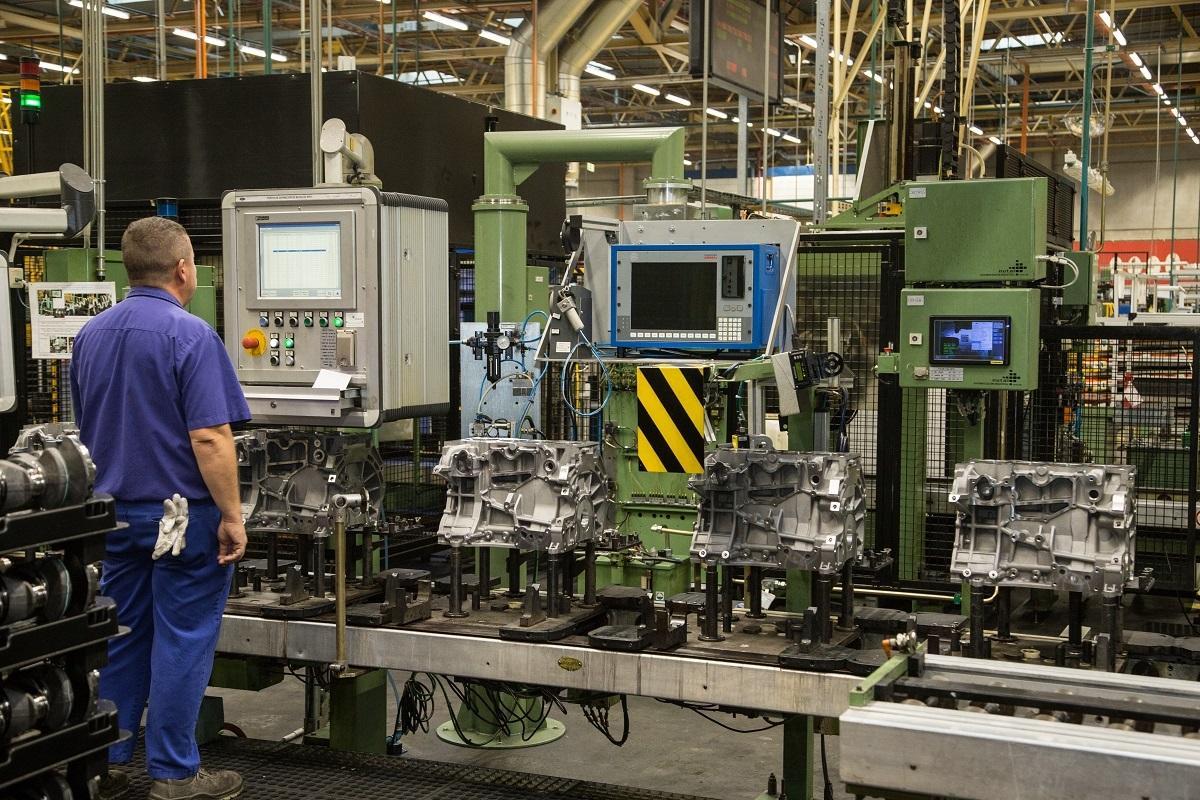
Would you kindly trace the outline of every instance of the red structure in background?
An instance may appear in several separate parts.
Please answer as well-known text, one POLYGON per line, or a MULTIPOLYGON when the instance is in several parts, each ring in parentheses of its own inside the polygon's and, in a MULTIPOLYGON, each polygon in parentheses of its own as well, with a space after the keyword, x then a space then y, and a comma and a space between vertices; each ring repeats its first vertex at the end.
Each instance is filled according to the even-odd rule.
MULTIPOLYGON (((1162 260, 1166 260, 1172 250, 1172 241, 1168 239, 1157 239, 1155 240, 1117 240, 1106 242, 1098 256, 1100 266, 1111 266, 1114 257, 1118 256, 1124 260, 1136 255, 1144 265, 1152 255, 1162 260)), ((1182 262, 1197 263, 1200 259, 1200 240, 1193 238, 1176 238, 1174 242, 1174 251, 1182 262)))

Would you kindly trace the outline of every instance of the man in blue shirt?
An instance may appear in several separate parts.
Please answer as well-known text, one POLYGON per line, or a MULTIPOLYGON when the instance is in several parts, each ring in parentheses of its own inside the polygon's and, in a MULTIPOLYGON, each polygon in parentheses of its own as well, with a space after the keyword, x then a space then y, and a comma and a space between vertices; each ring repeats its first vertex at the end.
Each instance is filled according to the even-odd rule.
MULTIPOLYGON (((102 593, 116 600, 119 620, 131 633, 110 643, 108 664, 101 672, 100 695, 117 703, 121 728, 135 732, 131 739, 109 749, 110 764, 130 763, 143 712, 147 705, 146 768, 153 781, 150 800, 230 800, 241 794, 243 781, 235 772, 200 770, 195 728, 211 666, 234 562, 243 556, 247 539, 241 513, 236 457, 231 425, 250 419, 249 410, 222 341, 210 326, 184 309, 197 288, 194 254, 187 232, 174 221, 155 217, 132 222, 122 237, 122 254, 132 288, 126 299, 87 322, 76 338, 69 372, 80 434, 97 464, 96 490, 116 497, 119 517, 129 526, 108 536, 101 585, 102 593), (177 495, 188 503, 163 503, 177 495)), ((128 787, 128 774, 112 768, 102 787, 102 796, 116 797, 128 787)))

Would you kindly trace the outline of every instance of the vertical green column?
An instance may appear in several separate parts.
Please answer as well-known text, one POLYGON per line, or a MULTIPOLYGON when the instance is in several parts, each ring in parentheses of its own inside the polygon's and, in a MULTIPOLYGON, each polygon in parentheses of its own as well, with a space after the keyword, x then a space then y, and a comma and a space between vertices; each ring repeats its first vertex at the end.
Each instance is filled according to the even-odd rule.
POLYGON ((519 322, 524 318, 527 301, 526 264, 526 222, 528 207, 517 195, 484 195, 473 205, 475 228, 475 309, 476 321, 483 321, 488 311, 498 310, 502 321, 519 322))
POLYGON ((382 754, 386 751, 385 743, 387 719, 387 699, 386 670, 376 669, 337 677, 332 682, 330 693, 330 713, 329 746, 335 750, 382 754))
MULTIPOLYGON (((782 790, 789 800, 811 800, 814 762, 814 721, 811 716, 797 715, 788 718, 783 725, 783 775, 782 790)), ((800 614, 811 604, 812 574, 807 570, 789 570, 786 574, 787 588, 784 606, 788 612, 800 614)), ((792 418, 798 423, 800 418, 792 418)))
POLYGON ((903 580, 916 580, 919 576, 919 567, 923 562, 924 540, 926 514, 925 477, 927 472, 928 392, 922 389, 904 389, 902 402, 906 417, 902 422, 901 463, 892 467, 900 471, 900 539, 898 576, 903 580))
MULTIPOLYGON (((263 0, 262 10, 263 24, 263 50, 265 51, 264 64, 264 74, 268 75, 272 74, 273 62, 271 55, 273 47, 272 32, 272 0, 263 0)), ((232 42, 231 45, 231 58, 233 47, 232 42)))

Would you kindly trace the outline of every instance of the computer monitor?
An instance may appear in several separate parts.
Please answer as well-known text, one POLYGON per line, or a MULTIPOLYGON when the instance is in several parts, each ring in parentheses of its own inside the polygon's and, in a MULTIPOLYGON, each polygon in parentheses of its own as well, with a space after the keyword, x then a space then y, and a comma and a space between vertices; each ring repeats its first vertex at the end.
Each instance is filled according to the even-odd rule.
POLYGON ((1004 365, 1009 363, 1009 344, 1011 321, 1008 317, 967 318, 951 317, 932 317, 930 323, 930 350, 929 359, 931 364, 990 365, 1004 365))
POLYGON ((340 299, 342 295, 341 240, 341 222, 308 223, 258 223, 258 295, 260 299, 340 299))

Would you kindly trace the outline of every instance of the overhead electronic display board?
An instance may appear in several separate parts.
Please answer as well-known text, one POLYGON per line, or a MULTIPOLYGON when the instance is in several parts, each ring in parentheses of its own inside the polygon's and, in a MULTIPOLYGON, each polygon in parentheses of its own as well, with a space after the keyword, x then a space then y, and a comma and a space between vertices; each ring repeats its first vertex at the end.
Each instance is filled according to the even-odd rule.
POLYGON ((755 99, 761 99, 763 94, 765 61, 769 60, 770 68, 769 94, 771 102, 779 102, 781 95, 781 54, 783 50, 782 18, 776 3, 770 0, 771 12, 769 59, 764 59, 764 54, 768 52, 766 22, 767 6, 755 0, 709 0, 711 20, 705 21, 705 0, 691 0, 691 30, 690 69, 692 77, 699 78, 704 75, 704 36, 710 39, 708 74, 712 83, 755 99))

